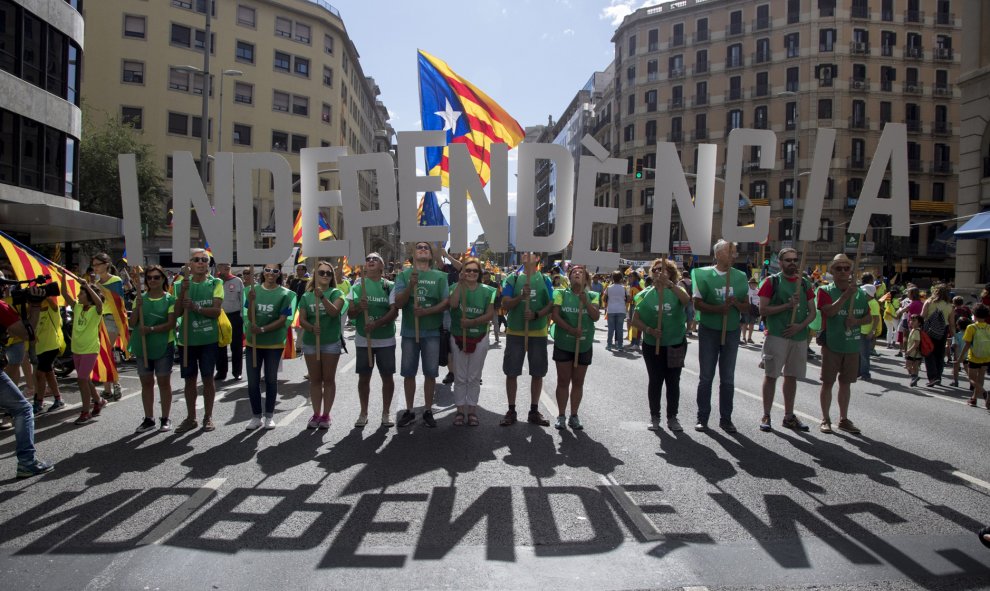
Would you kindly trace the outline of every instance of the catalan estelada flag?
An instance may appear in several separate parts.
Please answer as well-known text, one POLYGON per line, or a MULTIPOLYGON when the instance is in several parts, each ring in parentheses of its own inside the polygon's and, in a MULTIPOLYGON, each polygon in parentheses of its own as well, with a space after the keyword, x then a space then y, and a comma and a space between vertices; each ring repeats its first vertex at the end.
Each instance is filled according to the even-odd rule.
POLYGON ((128 315, 126 311, 126 305, 121 296, 115 292, 108 289, 104 289, 102 294, 104 297, 104 314, 111 314, 113 317, 117 326, 120 331, 115 345, 127 354, 129 347, 130 331, 128 328, 128 315))
POLYGON ((319 218, 319 229, 318 238, 321 240, 334 238, 334 235, 328 223, 320 211, 319 218))
MULTIPOLYGON (((421 50, 418 54, 422 125, 424 130, 446 131, 448 143, 462 143, 468 147, 483 187, 490 180, 490 146, 494 143, 506 143, 511 150, 525 138, 525 132, 518 122, 485 93, 451 70, 445 62, 421 50)), ((449 186, 447 147, 426 147, 426 162, 427 174, 441 177, 442 186, 449 186)))
POLYGON ((100 349, 98 354, 96 363, 91 373, 91 379, 95 382, 116 382, 118 379, 118 373, 113 356, 109 341, 109 335, 104 324, 101 322, 99 328, 99 333, 100 349))
MULTIPOLYGON (((10 262, 16 278, 21 281, 32 279, 44 275, 50 275, 52 283, 59 284, 63 273, 67 273, 65 269, 0 231, 0 244, 10 262)), ((79 285, 75 276, 70 273, 66 276, 67 289, 75 298, 78 293, 79 285)), ((65 306, 65 300, 60 296, 58 302, 60 306, 65 306)))

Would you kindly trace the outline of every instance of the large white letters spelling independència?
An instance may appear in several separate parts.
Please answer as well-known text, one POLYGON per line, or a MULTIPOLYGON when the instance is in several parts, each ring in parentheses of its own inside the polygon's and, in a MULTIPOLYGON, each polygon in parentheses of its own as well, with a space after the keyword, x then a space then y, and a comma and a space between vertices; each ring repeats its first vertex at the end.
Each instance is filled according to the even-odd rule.
MULTIPOLYGON (((508 185, 507 147, 503 144, 491 145, 491 184, 488 195, 482 187, 470 155, 462 145, 450 146, 450 227, 418 225, 417 206, 423 192, 440 190, 440 177, 416 175, 416 149, 445 144, 443 131, 398 132, 396 169, 388 153, 349 155, 343 147, 305 148, 300 155, 302 234, 302 252, 309 257, 349 257, 353 261, 364 260, 364 229, 399 222, 402 242, 451 240, 451 252, 467 251, 467 202, 470 197, 493 252, 507 251, 508 185), (319 208, 340 206, 343 210, 343 224, 334 239, 318 240, 319 208), (376 207, 362 209, 357 180, 361 171, 373 171, 378 193, 371 198, 376 207), (340 191, 320 191, 317 175, 335 169, 340 177, 340 191)), ((200 178, 190 151, 173 153, 173 253, 189 252, 192 210, 196 211, 205 236, 218 260, 233 261, 235 229, 238 264, 262 264, 288 258, 292 247, 292 174, 288 160, 276 153, 217 153, 212 202, 200 178), (275 241, 272 247, 256 249, 253 227, 254 171, 265 171, 273 177, 275 241)), ((618 264, 619 254, 591 250, 592 224, 616 224, 618 208, 594 205, 597 175, 628 174, 627 160, 609 158, 607 151, 587 135, 581 142, 591 155, 582 156, 575 192, 575 161, 566 147, 554 144, 521 143, 518 157, 517 251, 561 252, 573 241, 572 261, 606 269, 618 264), (557 173, 554 234, 536 237, 536 161, 552 160, 557 173)), ((713 144, 699 144, 695 193, 692 197, 675 145, 661 141, 656 147, 655 203, 651 241, 654 253, 669 253, 674 204, 694 255, 710 255, 715 197, 717 147, 713 144)), ((884 128, 848 231, 863 234, 872 215, 891 216, 893 235, 909 236, 909 216, 906 125, 889 123, 884 128), (891 175, 891 198, 879 198, 880 184, 889 166, 891 175)), ((778 139, 771 130, 735 129, 728 138, 721 237, 738 242, 764 241, 769 233, 770 207, 753 207, 754 225, 738 226, 743 153, 746 146, 760 146, 760 168, 772 168, 778 139)), ((818 129, 808 192, 795 204, 803 206, 800 241, 814 240, 818 234, 835 138, 835 130, 818 129)), ((132 260, 143 261, 135 157, 129 153, 118 157, 126 244, 132 260)))

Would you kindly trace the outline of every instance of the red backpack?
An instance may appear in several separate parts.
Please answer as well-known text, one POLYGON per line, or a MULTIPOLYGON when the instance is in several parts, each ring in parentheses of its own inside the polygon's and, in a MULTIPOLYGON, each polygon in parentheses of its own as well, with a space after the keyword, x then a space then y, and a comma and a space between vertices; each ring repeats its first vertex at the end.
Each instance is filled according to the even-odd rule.
POLYGON ((926 357, 932 354, 934 349, 934 345, 932 339, 923 329, 920 333, 920 351, 921 355, 926 357))

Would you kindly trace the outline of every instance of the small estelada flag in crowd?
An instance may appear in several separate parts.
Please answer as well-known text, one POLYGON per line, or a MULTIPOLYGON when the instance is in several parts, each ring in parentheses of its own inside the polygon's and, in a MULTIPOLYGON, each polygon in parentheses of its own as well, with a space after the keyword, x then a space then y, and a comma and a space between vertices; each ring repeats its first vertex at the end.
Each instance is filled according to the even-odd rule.
MULTIPOLYGON (((422 126, 425 131, 435 130, 447 132, 448 144, 459 143, 466 145, 472 157, 482 185, 486 185, 490 178, 490 146, 494 143, 506 143, 511 150, 524 139, 525 133, 520 124, 489 96, 453 71, 445 62, 419 49, 418 56, 422 126)), ((448 146, 440 147, 425 147, 427 175, 440 176, 442 186, 449 186, 448 163, 448 146)))

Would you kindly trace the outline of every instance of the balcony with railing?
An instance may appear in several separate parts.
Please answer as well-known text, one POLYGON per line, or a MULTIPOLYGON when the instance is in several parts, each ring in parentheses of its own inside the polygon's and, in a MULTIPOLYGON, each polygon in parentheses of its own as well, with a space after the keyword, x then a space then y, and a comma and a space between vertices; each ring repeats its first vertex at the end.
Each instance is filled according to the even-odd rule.
POLYGON ((700 30, 695 32, 693 36, 693 43, 706 43, 710 41, 710 32, 706 29, 704 30, 700 30))
POLYGON ((768 17, 766 18, 760 18, 752 20, 751 27, 752 31, 761 31, 770 30, 772 27, 772 19, 768 17))
POLYGON ((869 20, 871 17, 871 12, 868 6, 859 6, 853 5, 850 9, 850 16, 852 19, 869 20))
POLYGON ((745 64, 742 56, 731 56, 726 59, 725 64, 725 69, 728 70, 743 68, 745 64))
POLYGON ((759 117, 754 120, 753 129, 767 129, 769 128, 768 124, 768 120, 764 117, 759 117))
POLYGON ((709 74, 710 70, 708 62, 699 62, 694 65, 693 70, 693 75, 700 75, 709 74))
POLYGON ((919 159, 908 159, 908 170, 911 172, 923 172, 924 167, 923 166, 923 161, 919 159))
POLYGON ((940 12, 936 12, 935 23, 936 26, 942 26, 953 27, 955 24, 955 13, 940 12))
POLYGON ((850 53, 854 55, 870 55, 870 45, 868 42, 858 41, 851 41, 850 44, 850 53))
POLYGON ((947 136, 952 134, 952 126, 950 122, 946 121, 940 121, 936 120, 932 125, 932 134, 934 135, 947 136))
POLYGON ((904 10, 904 23, 915 23, 919 24, 923 23, 925 14, 923 11, 913 10, 904 10))
POLYGON ((683 46, 686 40, 684 35, 672 35, 669 40, 669 47, 674 47, 683 46))
POLYGON ((952 47, 936 47, 934 51, 933 58, 938 61, 953 61, 954 57, 954 53, 952 47))
POLYGON ((772 53, 769 49, 765 51, 757 51, 751 55, 751 62, 755 64, 769 63, 772 59, 772 53))
POLYGON ((683 78, 686 74, 686 68, 682 66, 676 67, 671 67, 668 74, 668 79, 676 79, 683 78))
POLYGON ((673 97, 668 100, 668 110, 679 110, 685 108, 685 102, 683 97, 673 97))
POLYGON ((953 95, 953 88, 951 84, 936 84, 933 88, 933 96, 937 97, 946 98, 951 98, 953 95))
POLYGON ((924 58, 924 53, 923 46, 919 45, 905 45, 903 49, 904 49, 904 59, 915 59, 920 60, 924 58))
POLYGON ((744 26, 742 22, 736 23, 731 23, 727 25, 725 31, 726 37, 730 37, 743 35, 745 31, 744 26))
POLYGON ((923 83, 918 81, 905 81, 902 86, 903 93, 908 94, 919 95, 923 95, 923 83))
POLYGON ((818 87, 833 87, 833 76, 823 76, 818 79, 818 87))
POLYGON ((852 76, 849 80, 849 89, 853 91, 866 92, 870 90, 870 78, 852 76))
POLYGON ((886 78, 882 78, 880 82, 880 90, 884 92, 893 92, 893 81, 886 78))
POLYGON ((673 130, 668 133, 667 138, 667 142, 680 143, 683 141, 683 132, 680 130, 673 130))
POLYGON ((657 141, 657 136, 655 135, 647 135, 646 138, 646 145, 648 146, 652 146, 656 145, 657 141))
POLYGON ((863 116, 850 116, 848 120, 849 129, 868 130, 870 125, 870 118, 863 116))
POLYGON ((755 98, 756 97, 762 97, 770 95, 770 88, 771 88, 769 84, 761 84, 755 86, 751 88, 751 96, 755 98))
POLYGON ((857 158, 855 157, 851 157, 847 159, 847 169, 852 170, 865 170, 869 168, 869 159, 861 157, 857 158))
POLYGON ((707 140, 709 137, 709 133, 707 128, 699 128, 694 130, 694 132, 691 137, 693 141, 702 140, 707 140))
POLYGON ((952 174, 953 170, 952 163, 946 160, 936 160, 931 163, 931 173, 936 174, 943 175, 952 174))
POLYGON ((893 57, 893 45, 883 44, 881 46, 881 56, 886 57, 893 57))
POLYGON ((737 101, 743 100, 744 96, 743 90, 740 88, 729 88, 726 97, 726 102, 737 101))
POLYGON ((693 106, 697 107, 701 106, 705 106, 709 104, 708 95, 706 94, 704 95, 694 95, 693 100, 693 106))
POLYGON ((922 121, 919 119, 906 119, 905 123, 907 127, 907 131, 910 133, 922 133, 922 121))

